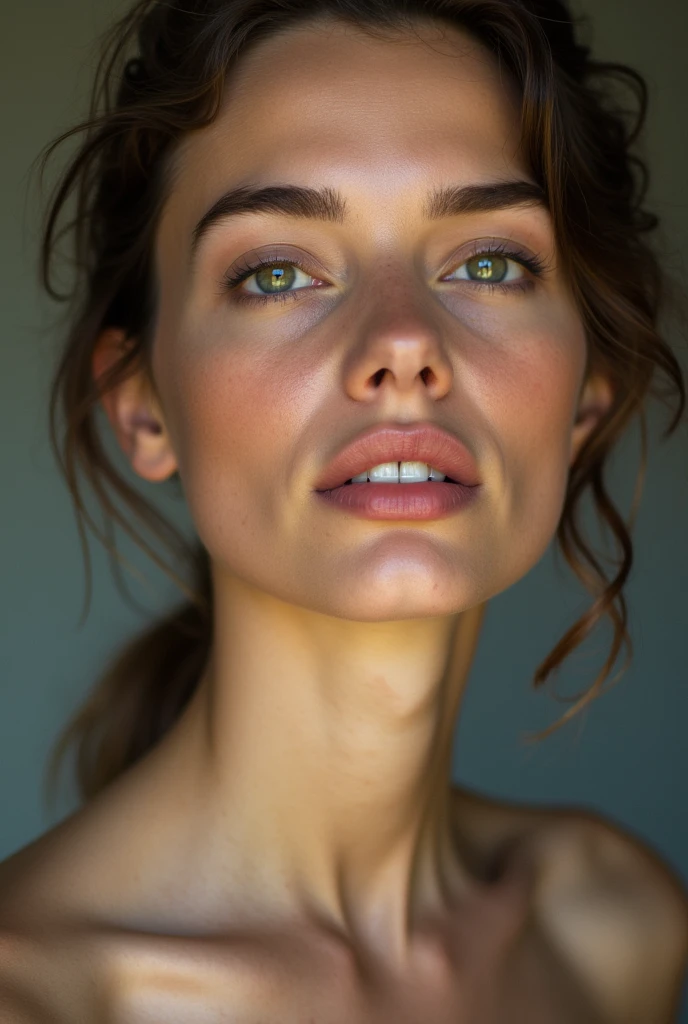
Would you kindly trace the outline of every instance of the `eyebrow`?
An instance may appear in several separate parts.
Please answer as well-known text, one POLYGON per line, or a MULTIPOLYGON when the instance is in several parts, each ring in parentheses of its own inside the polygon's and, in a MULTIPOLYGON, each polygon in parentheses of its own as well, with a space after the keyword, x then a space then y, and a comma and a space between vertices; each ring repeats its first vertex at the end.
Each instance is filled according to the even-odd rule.
MULTIPOLYGON (((231 217, 259 212, 271 212, 298 218, 342 224, 346 222, 346 200, 338 191, 329 187, 315 188, 292 184, 263 186, 243 185, 230 190, 221 196, 202 217, 192 232, 191 251, 192 259, 212 225, 231 217)), ((422 212, 423 219, 430 221, 463 214, 490 212, 517 206, 538 206, 549 209, 544 190, 537 184, 524 180, 508 180, 488 183, 436 187, 428 193, 422 212)))

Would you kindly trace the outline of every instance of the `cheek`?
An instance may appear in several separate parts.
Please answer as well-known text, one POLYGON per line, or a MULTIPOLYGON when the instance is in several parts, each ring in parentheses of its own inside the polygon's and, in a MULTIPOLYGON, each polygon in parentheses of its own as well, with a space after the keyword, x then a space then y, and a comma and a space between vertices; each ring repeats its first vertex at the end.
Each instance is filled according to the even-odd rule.
POLYGON ((578 359, 566 355, 560 346, 545 343, 532 345, 523 356, 509 361, 509 372, 502 375, 502 387, 499 392, 499 404, 494 406, 494 414, 504 427, 500 434, 507 464, 519 475, 525 471, 532 473, 535 465, 542 471, 547 464, 552 469, 567 469, 567 457, 579 381, 578 359))
POLYGON ((264 342, 261 347, 235 324, 229 325, 220 308, 213 307, 212 316, 201 316, 190 285, 170 256, 175 239, 170 237, 158 250, 162 282, 153 364, 165 402, 166 420, 189 508, 202 539, 233 519, 235 526, 250 532, 256 515, 269 513, 269 494, 264 482, 279 473, 280 462, 291 408, 288 389, 282 386, 280 368, 274 366, 264 342))
POLYGON ((175 431, 175 450, 189 508, 201 538, 210 550, 240 548, 252 539, 263 541, 276 531, 284 514, 284 497, 297 440, 309 415, 307 406, 308 380, 283 348, 261 351, 249 341, 228 340, 214 332, 204 335, 196 328, 193 335, 187 330, 170 343, 163 373, 167 382, 175 431))
POLYGON ((507 344, 485 347, 480 364, 480 394, 477 399, 495 448, 498 464, 493 467, 495 505, 499 519, 497 535, 504 545, 502 558, 517 536, 523 566, 514 567, 517 573, 535 563, 549 545, 560 520, 568 481, 571 434, 586 355, 584 331, 574 313, 567 318, 537 325, 526 331, 512 330, 507 344))

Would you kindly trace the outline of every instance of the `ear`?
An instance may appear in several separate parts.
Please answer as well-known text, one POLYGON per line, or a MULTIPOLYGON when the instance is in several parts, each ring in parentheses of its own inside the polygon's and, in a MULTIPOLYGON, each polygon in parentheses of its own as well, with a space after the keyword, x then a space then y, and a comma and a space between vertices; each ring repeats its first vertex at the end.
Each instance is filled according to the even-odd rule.
MULTIPOLYGON (((161 410, 143 370, 137 370, 123 382, 101 395, 100 401, 107 415, 118 442, 137 474, 143 478, 152 481, 159 481, 169 478, 177 469, 177 461, 164 422, 161 410)), ((124 330, 109 327, 100 334, 92 358, 92 371, 95 382, 121 357, 124 351, 132 343, 124 330)))
POLYGON ((574 425, 572 429, 569 467, 574 464, 584 443, 610 408, 613 403, 615 395, 614 390, 608 378, 599 373, 590 377, 583 388, 574 425))

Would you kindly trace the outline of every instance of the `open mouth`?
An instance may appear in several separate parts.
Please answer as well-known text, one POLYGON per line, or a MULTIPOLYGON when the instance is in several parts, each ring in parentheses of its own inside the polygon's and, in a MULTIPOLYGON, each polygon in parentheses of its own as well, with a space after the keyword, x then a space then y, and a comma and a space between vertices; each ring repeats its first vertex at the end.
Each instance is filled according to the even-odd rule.
POLYGON ((370 481, 356 481, 362 485, 354 487, 351 479, 329 489, 316 491, 317 499, 344 513, 366 519, 396 521, 408 520, 427 521, 447 517, 475 504, 481 489, 480 485, 463 485, 450 478, 443 480, 405 481, 400 485, 390 486, 390 482, 370 481))
MULTIPOLYGON (((449 477, 445 477, 444 481, 440 481, 429 479, 425 480, 391 481, 357 481, 357 483, 377 484, 381 483, 385 486, 391 486, 398 485, 403 486, 423 484, 430 484, 435 485, 444 483, 447 484, 458 484, 458 482, 449 477)), ((353 484, 353 480, 349 479, 339 486, 347 486, 353 484)))

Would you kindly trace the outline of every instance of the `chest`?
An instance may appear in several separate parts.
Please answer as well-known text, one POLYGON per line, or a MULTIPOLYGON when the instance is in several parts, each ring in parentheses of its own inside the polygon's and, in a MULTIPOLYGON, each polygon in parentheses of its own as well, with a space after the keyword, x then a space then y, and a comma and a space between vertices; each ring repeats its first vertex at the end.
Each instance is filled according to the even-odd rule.
POLYGON ((50 1024, 95 1020, 100 1024, 309 1024, 608 1024, 596 1011, 564 955, 546 937, 532 912, 529 895, 514 872, 511 881, 477 890, 458 913, 433 926, 407 959, 408 967, 391 970, 364 962, 325 933, 281 928, 273 933, 238 929, 218 939, 146 933, 104 921, 75 929, 46 932, 25 946, 18 967, 25 992, 36 993, 55 1013, 50 1024))
POLYGON ((127 971, 122 961, 104 1000, 100 999, 103 1024, 271 1024, 515 1024, 605 1024, 554 951, 535 933, 528 936, 505 962, 481 970, 472 965, 462 970, 434 964, 421 973, 392 978, 340 969, 325 955, 299 950, 280 960, 207 949, 184 962, 150 954, 129 962, 127 971))
POLYGON ((393 977, 370 972, 337 959, 328 948, 294 940, 289 951, 258 939, 231 943, 196 942, 139 936, 104 940, 101 936, 25 945, 12 973, 18 987, 50 1011, 50 1024, 96 1021, 100 1024, 357 1024, 605 1024, 561 958, 536 929, 531 931, 498 963, 477 955, 458 964, 432 957, 421 968, 393 977))

